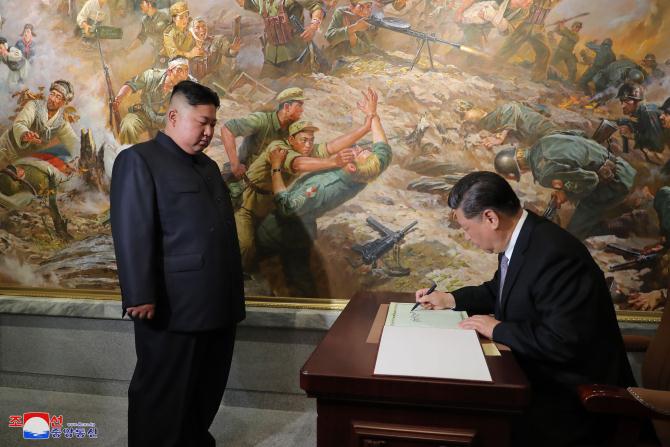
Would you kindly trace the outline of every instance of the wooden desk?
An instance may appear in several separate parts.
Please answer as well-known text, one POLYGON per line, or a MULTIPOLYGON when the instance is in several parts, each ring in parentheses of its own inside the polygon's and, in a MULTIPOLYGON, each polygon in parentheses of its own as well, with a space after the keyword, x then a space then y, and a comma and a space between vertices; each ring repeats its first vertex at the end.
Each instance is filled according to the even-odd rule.
POLYGON ((300 386, 308 395, 317 399, 317 447, 365 446, 370 447, 451 446, 508 446, 512 422, 529 403, 530 391, 527 380, 510 351, 503 351, 499 357, 485 357, 493 379, 493 383, 382 376, 373 375, 379 343, 366 343, 371 326, 380 305, 391 301, 411 302, 415 299, 409 294, 367 292, 354 296, 325 337, 304 365, 300 373, 300 386))

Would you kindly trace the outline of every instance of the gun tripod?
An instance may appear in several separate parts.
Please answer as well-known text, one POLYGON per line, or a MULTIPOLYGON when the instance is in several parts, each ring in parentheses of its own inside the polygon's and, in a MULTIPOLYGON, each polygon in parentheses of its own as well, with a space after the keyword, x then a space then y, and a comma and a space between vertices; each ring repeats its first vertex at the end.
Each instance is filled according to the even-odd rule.
POLYGON ((386 260, 382 259, 383 265, 384 263, 383 271, 390 276, 397 277, 408 276, 410 272, 410 268, 404 267, 401 263, 401 259, 400 246, 396 244, 393 249, 392 263, 388 263, 386 260))
POLYGON ((425 45, 427 49, 429 57, 431 70, 434 70, 434 65, 430 43, 427 38, 422 38, 424 39, 418 38, 421 42, 417 52, 414 58, 410 67, 410 72, 419 60, 420 60, 422 51, 425 45))

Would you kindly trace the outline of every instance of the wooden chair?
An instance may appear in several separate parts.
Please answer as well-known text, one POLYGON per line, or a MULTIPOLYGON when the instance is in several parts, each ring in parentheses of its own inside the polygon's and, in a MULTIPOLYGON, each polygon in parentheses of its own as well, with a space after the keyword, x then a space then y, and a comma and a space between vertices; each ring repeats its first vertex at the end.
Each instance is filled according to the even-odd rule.
POLYGON ((624 336, 625 348, 630 352, 646 352, 642 367, 642 387, 621 388, 596 384, 580 386, 578 390, 583 404, 589 411, 618 415, 618 426, 608 445, 615 447, 657 445, 641 443, 638 440, 641 428, 647 420, 651 420, 662 447, 670 447, 670 305, 666 305, 657 332, 653 338, 640 336, 624 336))

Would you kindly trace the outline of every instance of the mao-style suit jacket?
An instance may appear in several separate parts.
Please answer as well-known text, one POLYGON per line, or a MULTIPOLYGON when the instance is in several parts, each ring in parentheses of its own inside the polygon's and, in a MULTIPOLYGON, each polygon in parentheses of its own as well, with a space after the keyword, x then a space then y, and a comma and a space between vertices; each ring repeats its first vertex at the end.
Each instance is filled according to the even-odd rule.
POLYGON ((129 307, 150 303, 156 304, 155 323, 169 330, 191 332, 220 329, 233 325, 245 318, 243 281, 239 247, 229 192, 214 161, 202 153, 193 156, 186 153, 168 136, 160 132, 155 139, 124 150, 118 155, 114 164, 111 186, 111 222, 124 311, 129 307))

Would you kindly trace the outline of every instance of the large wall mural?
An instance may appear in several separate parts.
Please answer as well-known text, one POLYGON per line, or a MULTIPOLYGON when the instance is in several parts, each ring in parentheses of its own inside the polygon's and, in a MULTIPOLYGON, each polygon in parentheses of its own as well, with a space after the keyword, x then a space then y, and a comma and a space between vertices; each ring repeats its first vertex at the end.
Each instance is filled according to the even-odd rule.
POLYGON ((496 266, 495 255, 484 255, 465 239, 445 202, 451 187, 462 175, 474 170, 496 170, 510 179, 526 208, 553 220, 584 241, 610 281, 613 303, 617 310, 655 312, 665 307, 670 265, 666 242, 670 228, 670 172, 667 149, 670 137, 670 55, 670 4, 661 0, 394 0, 243 0, 233 1, 37 0, 0 1, 0 286, 52 289, 119 290, 109 223, 109 183, 115 156, 130 145, 151 138, 162 126, 171 86, 189 77, 210 86, 222 97, 216 138, 206 153, 220 165, 237 205, 236 219, 245 266, 247 295, 345 298, 360 289, 412 291, 434 281, 443 291, 489 279, 496 266), (280 168, 285 191, 274 195, 270 170, 280 168), (371 125, 373 115, 379 115, 383 130, 371 125), (285 160, 272 148, 287 148, 285 160))

